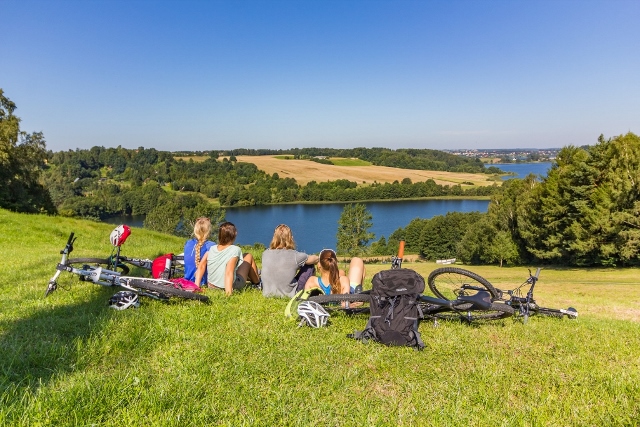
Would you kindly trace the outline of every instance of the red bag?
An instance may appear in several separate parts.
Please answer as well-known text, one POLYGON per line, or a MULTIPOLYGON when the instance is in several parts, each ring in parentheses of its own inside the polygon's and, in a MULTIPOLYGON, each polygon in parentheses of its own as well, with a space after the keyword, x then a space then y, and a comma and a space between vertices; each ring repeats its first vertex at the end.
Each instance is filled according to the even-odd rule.
POLYGON ((158 257, 153 261, 151 270, 153 278, 159 279, 163 279, 167 280, 171 277, 172 267, 173 254, 169 253, 158 257))

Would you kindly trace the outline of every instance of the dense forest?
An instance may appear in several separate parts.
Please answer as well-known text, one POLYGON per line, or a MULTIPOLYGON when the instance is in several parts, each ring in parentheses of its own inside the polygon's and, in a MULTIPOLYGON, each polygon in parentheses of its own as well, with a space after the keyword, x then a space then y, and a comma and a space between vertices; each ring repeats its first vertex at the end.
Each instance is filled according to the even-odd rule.
POLYGON ((640 137, 631 133, 606 140, 601 136, 596 145, 580 147, 567 146, 562 149, 547 176, 540 181, 534 176, 506 181, 501 193, 493 196, 487 213, 453 213, 428 219, 416 219, 390 236, 372 244, 372 253, 391 253, 401 239, 406 240, 407 250, 416 252, 428 259, 457 258, 470 264, 499 263, 521 264, 528 263, 573 266, 617 266, 640 265, 640 137))

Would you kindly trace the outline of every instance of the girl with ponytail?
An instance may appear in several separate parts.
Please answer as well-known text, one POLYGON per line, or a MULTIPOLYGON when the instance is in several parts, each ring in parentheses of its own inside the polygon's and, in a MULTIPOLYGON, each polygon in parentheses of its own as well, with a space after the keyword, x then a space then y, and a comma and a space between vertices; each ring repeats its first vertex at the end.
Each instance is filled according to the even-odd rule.
POLYGON ((337 256, 334 250, 330 249, 324 249, 320 252, 319 259, 319 263, 320 277, 313 276, 309 278, 305 285, 305 289, 321 288, 325 294, 345 294, 361 292, 365 274, 364 264, 361 258, 355 257, 351 259, 349 269, 348 275, 343 271, 339 269, 337 256))
MULTIPOLYGON (((210 219, 206 217, 201 217, 195 220, 193 235, 195 237, 186 242, 184 248, 184 257, 185 279, 195 282, 195 276, 197 267, 201 259, 210 248, 216 245, 215 243, 209 240, 212 228, 210 219)), ((197 286, 201 286, 198 282, 197 286)))

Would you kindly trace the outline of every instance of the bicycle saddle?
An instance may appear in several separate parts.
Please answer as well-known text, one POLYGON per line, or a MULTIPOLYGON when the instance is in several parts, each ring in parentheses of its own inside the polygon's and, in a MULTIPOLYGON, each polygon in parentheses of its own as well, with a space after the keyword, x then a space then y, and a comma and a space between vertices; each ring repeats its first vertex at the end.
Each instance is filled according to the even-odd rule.
POLYGON ((480 291, 473 295, 467 295, 459 296, 456 300, 466 302, 472 304, 474 308, 482 310, 489 310, 491 307, 492 301, 490 292, 485 291, 480 291))

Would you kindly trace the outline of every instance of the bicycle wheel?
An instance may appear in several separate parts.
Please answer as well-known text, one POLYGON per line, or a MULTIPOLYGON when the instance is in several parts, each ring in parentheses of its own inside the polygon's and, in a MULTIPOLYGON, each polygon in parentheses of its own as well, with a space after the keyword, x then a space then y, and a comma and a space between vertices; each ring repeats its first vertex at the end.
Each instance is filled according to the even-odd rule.
POLYGON ((439 298, 450 300, 455 300, 459 296, 465 295, 467 296, 474 295, 481 291, 488 291, 491 295, 491 299, 499 299, 499 292, 484 278, 470 271, 454 267, 445 267, 439 268, 431 272, 428 278, 428 284, 431 291, 439 298))
POLYGON ((157 279, 135 278, 121 278, 121 282, 126 282, 127 286, 144 291, 148 291, 162 298, 177 297, 205 302, 209 301, 209 297, 198 293, 185 291, 180 289, 176 289, 171 282, 163 281, 157 279))
POLYGON ((493 302, 489 310, 470 310, 466 311, 462 310, 454 311, 442 311, 436 313, 432 316, 442 320, 464 320, 470 322, 480 320, 495 320, 510 317, 514 314, 514 309, 511 307, 503 303, 497 303, 493 302))
POLYGON ((310 296, 308 300, 316 302, 321 305, 326 309, 331 310, 341 310, 351 314, 369 312, 370 296, 368 293, 358 293, 356 294, 337 294, 310 296))
POLYGON ((121 263, 114 268, 111 264, 109 259, 93 258, 75 258, 67 260, 66 265, 74 266, 75 267, 84 265, 95 266, 99 266, 119 273, 125 275, 129 273, 129 267, 121 263))

